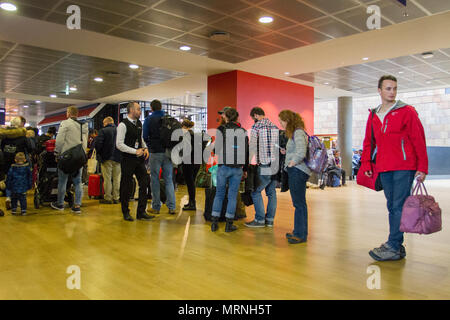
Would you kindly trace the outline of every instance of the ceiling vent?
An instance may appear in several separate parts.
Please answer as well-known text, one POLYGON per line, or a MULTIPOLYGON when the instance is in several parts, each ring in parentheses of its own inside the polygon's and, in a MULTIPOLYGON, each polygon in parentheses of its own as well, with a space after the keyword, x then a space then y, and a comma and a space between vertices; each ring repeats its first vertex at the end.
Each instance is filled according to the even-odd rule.
POLYGON ((210 37, 211 40, 220 41, 226 41, 230 39, 230 34, 224 31, 215 31, 211 33, 209 37, 210 37))

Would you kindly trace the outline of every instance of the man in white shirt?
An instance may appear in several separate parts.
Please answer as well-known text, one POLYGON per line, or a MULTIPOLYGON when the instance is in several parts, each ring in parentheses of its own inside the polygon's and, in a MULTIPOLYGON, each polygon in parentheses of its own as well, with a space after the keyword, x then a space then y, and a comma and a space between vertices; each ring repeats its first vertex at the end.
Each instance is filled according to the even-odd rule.
POLYGON ((146 214, 147 198, 147 190, 149 182, 149 177, 145 165, 145 161, 150 156, 146 145, 143 139, 142 124, 139 119, 141 115, 141 109, 139 104, 133 101, 127 105, 128 116, 119 125, 117 129, 116 147, 121 153, 121 172, 120 195, 123 215, 125 221, 134 221, 130 214, 129 207, 130 192, 132 191, 133 181, 133 174, 137 178, 139 186, 139 196, 136 220, 150 220, 155 217, 146 214))

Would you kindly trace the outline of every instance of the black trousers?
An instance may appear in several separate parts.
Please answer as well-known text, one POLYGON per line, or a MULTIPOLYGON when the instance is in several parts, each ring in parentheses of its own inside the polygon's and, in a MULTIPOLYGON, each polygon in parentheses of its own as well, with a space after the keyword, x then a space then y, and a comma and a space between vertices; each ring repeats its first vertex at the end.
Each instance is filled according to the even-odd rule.
POLYGON ((183 164, 183 175, 188 189, 189 199, 189 203, 195 203, 195 196, 196 192, 195 181, 197 175, 200 168, 200 165, 196 164, 183 164))
POLYGON ((139 196, 137 212, 137 217, 141 216, 142 214, 146 213, 147 201, 148 197, 147 193, 149 182, 149 176, 145 167, 145 163, 143 158, 124 157, 121 161, 121 171, 120 194, 121 203, 122 209, 122 213, 125 215, 129 214, 129 201, 131 194, 133 190, 133 175, 135 175, 137 179, 139 187, 139 196))

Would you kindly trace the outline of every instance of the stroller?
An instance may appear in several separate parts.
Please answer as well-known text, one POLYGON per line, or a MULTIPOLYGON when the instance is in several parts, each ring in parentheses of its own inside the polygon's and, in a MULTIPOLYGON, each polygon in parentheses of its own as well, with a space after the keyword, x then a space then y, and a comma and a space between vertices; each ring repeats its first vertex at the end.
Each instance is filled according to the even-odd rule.
MULTIPOLYGON (((58 171, 57 167, 56 156, 54 152, 55 148, 55 140, 49 140, 45 142, 46 149, 39 155, 38 164, 39 169, 38 172, 38 176, 35 184, 34 201, 34 208, 39 209, 43 204, 57 201, 58 187, 58 171)), ((74 197, 73 193, 70 189, 72 183, 70 177, 67 186, 67 193, 64 200, 69 203, 71 207, 74 201, 74 197)))
POLYGON ((331 187, 339 187, 341 183, 341 173, 340 169, 335 166, 328 166, 324 172, 322 174, 320 187, 322 190, 326 187, 324 186, 331 187))

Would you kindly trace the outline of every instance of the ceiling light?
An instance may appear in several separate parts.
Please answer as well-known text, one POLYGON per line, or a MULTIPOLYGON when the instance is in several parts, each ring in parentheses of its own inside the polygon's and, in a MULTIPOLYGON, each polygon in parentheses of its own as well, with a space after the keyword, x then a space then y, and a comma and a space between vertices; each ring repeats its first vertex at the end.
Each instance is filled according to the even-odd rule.
POLYGON ((29 106, 28 105, 24 105, 23 108, 28 108, 29 106))
POLYGON ((93 79, 95 80, 93 81, 99 82, 103 82, 103 78, 99 77, 97 77, 93 79))
POLYGON ((0 4, 0 8, 4 9, 2 10, 11 11, 16 11, 17 9, 17 8, 14 4, 6 2, 0 4))
POLYGON ((328 85, 329 85, 329 82, 326 82, 323 84, 328 85))
POLYGON ((431 84, 431 81, 426 81, 426 84, 431 84))
POLYGON ((399 71, 399 74, 403 74, 405 72, 403 71, 399 71))
POLYGON ((364 57, 364 58, 361 59, 365 61, 369 60, 369 58, 368 57, 364 57))
POLYGON ((425 59, 433 58, 434 56, 435 55, 431 52, 426 52, 422 53, 422 58, 425 59))
POLYGON ((73 92, 76 92, 77 91, 77 87, 76 86, 72 86, 72 88, 71 86, 69 90, 73 92))
POLYGON ((53 94, 51 94, 50 97, 53 98, 57 98, 57 95, 53 94))
POLYGON ((138 69, 139 67, 139 66, 135 64, 131 64, 130 63, 129 68, 134 69, 138 69))
POLYGON ((263 16, 265 17, 261 17, 259 20, 259 22, 266 24, 273 22, 274 19, 272 17, 268 16, 263 16))
POLYGON ((283 74, 287 75, 290 75, 290 72, 286 72, 283 74))
POLYGON ((183 51, 190 51, 191 49, 191 47, 187 46, 181 46, 179 49, 183 51))

